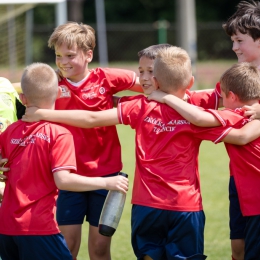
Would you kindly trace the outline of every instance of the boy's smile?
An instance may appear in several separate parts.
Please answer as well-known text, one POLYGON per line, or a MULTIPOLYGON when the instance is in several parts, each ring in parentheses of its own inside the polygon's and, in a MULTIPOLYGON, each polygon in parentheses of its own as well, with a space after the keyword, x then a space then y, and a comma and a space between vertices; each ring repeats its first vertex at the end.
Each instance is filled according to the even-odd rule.
POLYGON ((92 51, 88 51, 85 53, 75 45, 73 45, 70 49, 64 44, 60 45, 62 46, 56 46, 55 48, 56 60, 56 64, 59 69, 64 77, 74 82, 78 82, 85 78, 87 76, 88 72, 88 64, 92 59, 92 51))
POLYGON ((139 74, 140 72, 139 78, 140 84, 143 90, 144 94, 148 95, 152 93, 152 91, 156 90, 157 88, 153 85, 153 81, 152 80, 153 76, 154 60, 144 56, 140 58, 139 63, 139 74))
POLYGON ((231 40, 233 44, 232 50, 236 53, 238 60, 238 62, 249 62, 255 64, 256 66, 260 65, 260 40, 258 39, 254 41, 254 40, 251 36, 247 34, 243 34, 238 31, 235 34, 231 36, 231 40))

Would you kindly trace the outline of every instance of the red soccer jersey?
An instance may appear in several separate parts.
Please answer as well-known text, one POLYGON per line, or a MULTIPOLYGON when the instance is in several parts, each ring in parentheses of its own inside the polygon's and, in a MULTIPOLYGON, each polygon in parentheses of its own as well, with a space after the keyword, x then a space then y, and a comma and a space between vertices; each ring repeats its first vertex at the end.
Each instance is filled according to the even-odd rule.
MULTIPOLYGON (((225 144, 230 160, 230 172, 234 177, 239 199, 239 201, 242 213, 245 217, 246 216, 260 215, 260 163, 260 137, 244 146, 234 145, 226 143, 225 144)), ((221 111, 209 111, 216 116, 223 125, 229 125, 235 128, 239 128, 249 121, 243 116, 243 112, 239 109, 234 111, 232 110, 226 109, 221 111)))
POLYGON ((0 217, 1 221, 0 230, 0 234, 13 235, 48 235, 60 233, 55 219, 57 188, 54 181, 53 172, 66 169, 76 172, 76 162, 74 148, 73 138, 67 129, 59 125, 42 121, 35 123, 26 123, 21 121, 17 121, 7 128, 0 136, 0 141, 1 153, 3 158, 8 158, 8 166, 10 170, 7 174, 7 178, 2 205, 0 208, 0 217))
POLYGON ((198 157, 199 147, 202 139, 215 141, 224 132, 225 128, 221 127, 217 128, 200 128, 192 125, 174 110, 166 105, 147 100, 145 96, 140 96, 130 101, 119 103, 118 108, 118 116, 120 123, 131 126, 136 132, 136 166, 134 183, 133 188, 132 203, 161 209, 179 211, 198 211, 202 209, 202 205, 198 167, 198 157))
MULTIPOLYGON (((186 90, 187 100, 188 103, 201 107, 205 109, 218 109, 219 98, 218 93, 216 88, 213 92, 201 91, 192 91, 186 90)), ((137 97, 138 99, 138 96, 122 96, 118 101, 118 103, 128 101, 130 101, 136 98, 137 97)))
MULTIPOLYGON (((135 84, 136 78, 136 74, 131 71, 119 69, 104 69, 98 68, 94 70, 91 70, 88 77, 80 86, 76 87, 72 85, 65 79, 58 83, 62 89, 62 93, 61 97, 57 99, 55 108, 59 110, 71 110, 76 109, 83 110, 98 111, 113 108, 113 102, 112 95, 120 91, 131 88, 135 84)), ((76 127, 66 126, 71 132, 73 134, 76 152, 78 174, 82 175, 95 177, 102 176, 122 170, 121 153, 121 149, 117 132, 115 126, 90 128, 91 129, 85 129, 76 127)))
POLYGON ((205 109, 218 109, 219 97, 217 90, 215 88, 213 92, 203 91, 192 91, 186 90, 186 94, 188 97, 187 102, 197 106, 201 107, 205 109))

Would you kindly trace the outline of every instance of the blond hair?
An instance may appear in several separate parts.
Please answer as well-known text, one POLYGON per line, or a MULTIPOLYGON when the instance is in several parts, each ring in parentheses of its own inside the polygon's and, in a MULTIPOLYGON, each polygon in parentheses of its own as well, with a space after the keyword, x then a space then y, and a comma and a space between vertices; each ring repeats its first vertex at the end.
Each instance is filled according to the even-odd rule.
POLYGON ((55 72, 49 65, 42 63, 33 63, 25 68, 21 80, 21 85, 22 91, 25 96, 30 103, 40 107, 42 103, 43 104, 53 104, 56 99, 58 91, 58 81, 57 76, 55 72))
POLYGON ((187 52, 181 48, 174 46, 158 50, 158 54, 155 60, 154 67, 154 74, 159 84, 160 89, 163 91, 177 90, 181 88, 183 89, 188 86, 192 77, 192 73, 191 62, 190 58, 187 52))
POLYGON ((226 71, 223 74, 220 79, 220 85, 223 92, 224 92, 227 97, 230 91, 231 91, 238 96, 239 100, 244 102, 255 99, 260 99, 260 72, 257 67, 247 62, 243 62, 234 65, 226 71))
POLYGON ((85 52, 89 50, 94 50, 96 44, 95 41, 95 31, 91 26, 81 23, 80 24, 76 22, 68 22, 64 24, 57 27, 54 31, 50 37, 48 41, 48 47, 55 49, 56 46, 61 46, 62 44, 66 44, 69 49, 70 49, 76 44, 78 48, 84 51, 85 52))

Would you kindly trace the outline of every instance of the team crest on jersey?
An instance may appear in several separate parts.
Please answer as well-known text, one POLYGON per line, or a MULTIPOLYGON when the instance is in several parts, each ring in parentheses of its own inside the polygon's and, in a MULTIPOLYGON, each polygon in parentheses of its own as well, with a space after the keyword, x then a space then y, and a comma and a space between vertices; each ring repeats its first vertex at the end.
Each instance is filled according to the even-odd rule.
POLYGON ((59 98, 70 98, 71 97, 71 93, 67 86, 63 85, 60 86, 61 89, 61 93, 59 98))
POLYGON ((106 91, 104 87, 100 87, 99 91, 101 95, 102 94, 103 95, 106 91))

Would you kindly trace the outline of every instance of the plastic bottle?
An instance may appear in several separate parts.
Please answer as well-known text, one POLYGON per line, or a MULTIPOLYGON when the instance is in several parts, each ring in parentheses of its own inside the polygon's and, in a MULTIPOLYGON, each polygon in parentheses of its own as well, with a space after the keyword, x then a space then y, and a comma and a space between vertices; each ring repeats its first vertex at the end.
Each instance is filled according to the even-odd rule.
MULTIPOLYGON (((111 237, 115 232, 121 217, 125 202, 126 196, 127 195, 119 191, 112 190, 108 192, 105 202, 102 209, 101 215, 99 221, 99 233, 105 236, 111 237)), ((121 175, 127 178, 128 178, 128 175, 122 172, 119 172, 119 175, 121 175)))

